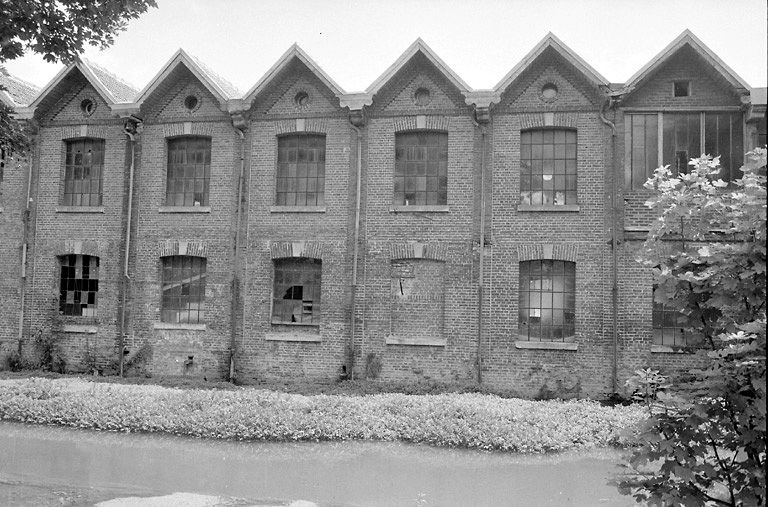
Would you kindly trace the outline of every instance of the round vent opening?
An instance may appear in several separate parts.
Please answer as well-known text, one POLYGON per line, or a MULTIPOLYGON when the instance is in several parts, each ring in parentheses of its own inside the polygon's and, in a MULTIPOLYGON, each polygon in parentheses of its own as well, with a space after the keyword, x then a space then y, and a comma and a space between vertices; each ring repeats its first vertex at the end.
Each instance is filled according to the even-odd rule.
POLYGON ((190 95, 185 98, 184 103, 185 108, 190 111, 194 110, 198 107, 199 103, 199 99, 195 96, 194 95, 190 95))
POLYGON ((308 93, 304 91, 300 91, 295 95, 294 100, 294 101, 297 106, 302 108, 307 106, 309 103, 309 97, 308 93))
POLYGON ((556 85, 552 83, 547 83, 542 87, 541 94, 542 98, 547 101, 552 101, 557 97, 558 93, 558 89, 556 85))
POLYGON ((93 100, 89 99, 85 99, 81 101, 80 106, 81 112, 86 116, 91 116, 94 112, 96 108, 96 104, 93 100))
POLYGON ((429 104, 431 100, 431 97, 429 89, 421 87, 415 91, 414 96, 414 101, 417 106, 425 106, 429 104))

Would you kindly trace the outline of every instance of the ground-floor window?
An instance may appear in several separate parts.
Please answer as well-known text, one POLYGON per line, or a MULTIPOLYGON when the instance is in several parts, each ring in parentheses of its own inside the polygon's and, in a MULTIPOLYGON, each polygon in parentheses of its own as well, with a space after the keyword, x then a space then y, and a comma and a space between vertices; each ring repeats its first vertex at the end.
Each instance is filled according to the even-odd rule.
POLYGON ((519 339, 535 341, 562 341, 575 335, 575 263, 566 261, 552 260, 533 260, 521 262, 519 266, 520 273, 519 292, 519 339))
POLYGON ((95 256, 73 254, 60 256, 60 281, 59 310, 62 315, 73 316, 95 317, 97 309, 97 299, 99 284, 99 258, 95 256))
POLYGON ((169 323, 204 323, 204 309, 206 270, 206 258, 191 256, 171 256, 162 258, 162 274, 161 321, 169 323))
POLYGON ((274 268, 274 281, 272 315, 271 322, 275 324, 292 324, 319 325, 321 312, 321 280, 322 264, 320 259, 298 258, 275 259, 274 268))
POLYGON ((653 310, 652 314, 653 342, 656 345, 684 347, 694 345, 699 339, 699 335, 687 329, 690 325, 689 318, 677 309, 661 302, 657 302, 657 286, 653 287, 653 310))

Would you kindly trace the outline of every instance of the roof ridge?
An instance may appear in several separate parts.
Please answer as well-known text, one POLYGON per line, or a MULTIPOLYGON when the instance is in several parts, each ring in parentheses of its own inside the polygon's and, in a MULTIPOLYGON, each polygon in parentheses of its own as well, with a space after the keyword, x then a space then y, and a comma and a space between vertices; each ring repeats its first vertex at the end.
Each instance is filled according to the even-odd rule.
POLYGON ((205 72, 208 77, 215 81, 218 86, 228 95, 226 99, 238 98, 242 97, 243 93, 238 87, 215 71, 205 62, 195 55, 181 48, 180 49, 181 52, 189 57, 201 70, 205 72))
MULTIPOLYGON (((104 74, 130 89, 131 89, 136 93, 139 91, 137 87, 123 78, 114 73, 103 66, 94 62, 94 61, 85 58, 81 58, 82 61, 88 65, 92 70, 96 70, 104 74)), ((101 82, 106 86, 108 84, 101 82)))

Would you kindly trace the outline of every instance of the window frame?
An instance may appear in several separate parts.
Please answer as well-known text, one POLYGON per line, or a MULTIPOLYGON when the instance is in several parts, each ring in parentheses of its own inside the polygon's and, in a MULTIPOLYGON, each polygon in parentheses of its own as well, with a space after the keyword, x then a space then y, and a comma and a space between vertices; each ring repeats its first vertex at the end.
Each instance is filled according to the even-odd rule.
POLYGON ((576 262, 556 259, 533 259, 519 262, 518 293, 518 324, 517 335, 519 341, 564 343, 574 341, 576 333, 576 262), (538 317, 538 335, 532 333, 533 327, 530 320, 538 317), (545 310, 550 312, 551 324, 544 324, 545 310), (549 266, 549 279, 545 278, 545 266, 549 266), (558 284, 557 276, 560 276, 560 290, 555 290, 558 284), (538 278, 531 276, 536 274, 534 268, 538 268, 538 278), (551 332, 544 332, 544 327, 551 328, 551 332), (533 310, 538 310, 538 315, 532 314, 533 310), (550 302, 545 307, 545 300, 550 302), (555 303, 560 302, 559 309, 555 303), (536 280, 539 287, 535 287, 536 280), (560 320, 559 326, 555 323, 560 320))
POLYGON ((205 324, 205 299, 207 275, 207 257, 188 255, 172 255, 162 257, 160 268, 160 322, 168 324, 205 324), (177 285, 181 289, 177 293, 165 295, 165 292, 176 288, 177 285), (181 271, 181 279, 174 278, 174 272, 181 271), (167 305, 172 298, 176 300, 176 304, 167 305), (187 311, 187 316, 183 320, 181 316, 183 311, 187 311), (192 311, 196 312, 196 319, 191 319, 192 311), (172 276, 169 280, 166 276, 169 270, 172 276), (176 318, 169 319, 168 316, 176 314, 176 318), (196 294, 191 293, 193 286, 196 290, 196 294), (195 260, 199 269, 195 272, 195 260), (197 305, 196 310, 191 309, 193 304, 197 305), (189 266, 185 265, 185 260, 189 260, 189 266), (185 281, 187 286, 186 293, 184 289, 185 281), (185 274, 189 274, 189 278, 184 278, 185 274), (181 266, 174 265, 177 261, 181 266), (192 300, 196 295, 197 301, 192 300))
POLYGON ((519 205, 535 207, 565 207, 578 205, 578 132, 576 128, 552 126, 524 129, 520 131, 519 184, 519 205), (560 189, 563 202, 555 202, 560 189), (540 202, 534 202, 534 195, 540 192, 540 202), (551 132, 552 144, 544 141, 545 137, 550 137, 551 132), (559 133, 563 136, 562 142, 558 142, 559 133), (544 156, 546 152, 551 152, 551 157, 544 156), (571 135, 574 142, 568 142, 571 135), (538 134, 540 142, 535 142, 538 134), (570 146, 574 146, 571 158, 571 150, 570 146), (547 163, 551 172, 547 173, 547 163), (534 156, 538 151, 541 156, 534 156), (550 202, 545 202, 547 196, 550 202), (530 141, 525 141, 530 136, 530 141), (557 149, 562 145, 562 150, 557 149))
POLYGON ((696 333, 689 331, 690 318, 678 310, 666 308, 665 304, 656 301, 656 293, 658 286, 654 284, 651 291, 652 307, 651 329, 652 333, 652 345, 659 347, 684 348, 694 348, 701 337, 696 333), (676 325, 672 326, 665 325, 667 317, 674 318, 676 325), (665 342, 665 336, 672 335, 672 343, 665 342), (657 338, 657 330, 660 330, 660 342, 657 338))
POLYGON ((429 129, 412 129, 395 132, 394 147, 395 148, 392 187, 392 205, 397 208, 418 207, 443 207, 448 206, 448 187, 449 145, 450 139, 449 132, 443 130, 429 129), (405 144, 404 139, 421 136, 434 136, 437 141, 433 144, 428 143, 411 145, 405 144), (427 152, 423 159, 408 159, 409 148, 415 151, 416 147, 427 152), (436 150, 437 160, 431 160, 429 156, 430 150, 436 150), (418 174, 422 160, 424 165, 422 174, 418 174), (416 174, 408 173, 410 163, 416 174), (407 199, 408 195, 414 195, 414 203, 407 199), (423 203, 417 198, 417 194, 424 196, 423 203), (407 190, 410 184, 411 190, 407 190))
POLYGON ((318 132, 292 132, 277 136, 274 201, 276 207, 325 207, 325 190, 327 162, 327 134, 318 132), (314 157, 323 159, 312 161, 306 160, 304 176, 300 176, 300 157, 302 153, 301 148, 313 151, 305 152, 305 158, 309 152, 314 157), (290 176, 290 151, 294 148, 296 149, 295 176, 290 176), (281 146, 281 142, 289 142, 293 139, 297 139, 297 146, 281 146), (311 145, 311 140, 322 141, 322 151, 318 151, 320 147, 311 145), (281 164, 285 164, 284 169, 288 171, 288 175, 282 175, 281 164), (291 192, 290 187, 291 180, 295 181, 295 189, 291 192), (309 193, 314 194, 314 203, 309 202, 309 193), (286 153, 288 159, 284 161, 281 160, 281 153, 286 153), (310 146, 301 146, 301 140, 309 142, 310 146), (294 196, 292 204, 288 202, 290 193, 294 196), (314 190, 309 189, 311 181, 314 180, 314 190), (315 176, 310 176, 313 168, 315 176), (314 161, 314 166, 309 165, 314 161), (283 200, 280 195, 284 194, 283 200))
POLYGON ((100 258, 96 256, 84 254, 65 254, 58 256, 59 278, 59 303, 58 310, 60 315, 64 317, 85 318, 98 318, 98 305, 100 258), (86 303, 82 302, 84 292, 86 303), (71 294, 72 303, 68 303, 71 294), (86 315, 84 310, 89 310, 86 315), (78 306, 79 310, 74 312, 78 306))
POLYGON ((319 327, 322 320, 322 280, 323 264, 321 259, 305 257, 288 257, 273 259, 273 278, 270 311, 270 325, 275 326, 290 326, 319 327), (295 295, 295 288, 300 284, 285 285, 293 281, 301 281, 301 299, 295 298, 278 297, 279 294, 286 294, 288 289, 295 295), (285 301, 300 301, 300 303, 293 303, 294 308, 290 313, 292 320, 286 320, 279 317, 287 314, 283 312, 277 313, 279 308, 292 306, 285 301), (296 308, 300 309, 300 321, 296 320, 296 308), (306 313, 308 302, 311 309, 310 313, 306 313), (307 293, 311 295, 312 299, 304 299, 307 293), (305 315, 309 315, 308 321, 305 321, 305 315), (290 275, 295 275, 292 281, 290 275), (309 291, 304 289, 310 287, 309 291))
POLYGON ((208 208, 210 204, 210 186, 212 167, 213 140, 211 136, 199 135, 182 135, 165 138, 166 156, 165 197, 163 206, 171 208, 208 208), (207 141, 207 150, 192 149, 193 153, 202 152, 203 156, 202 163, 194 162, 191 176, 187 176, 187 169, 190 164, 188 161, 190 149, 187 147, 184 151, 184 162, 172 161, 172 157, 181 150, 173 148, 176 143, 185 143, 200 142, 207 141), (196 201, 195 198, 197 193, 202 193, 203 201, 196 201), (181 176, 171 176, 172 171, 177 173, 180 169, 182 173, 181 176), (198 165, 202 165, 202 176, 198 176, 198 165), (201 181, 202 190, 198 192, 197 181, 201 181), (177 205, 178 195, 182 196, 182 203, 177 205), (192 184, 192 190, 187 190, 189 180, 192 184), (187 196, 191 194, 191 204, 187 203, 187 196), (177 190, 179 185, 182 190, 177 190))
POLYGON ((61 206, 77 208, 97 208, 103 205, 103 181, 106 153, 106 139, 96 137, 78 137, 80 138, 63 139, 63 163, 60 184, 59 202, 61 206), (94 152, 99 154, 100 163, 94 163, 92 154, 91 161, 87 166, 83 161, 87 145, 93 147, 98 146, 101 150, 94 152), (84 147, 81 156, 81 163, 75 163, 76 157, 74 147, 80 144, 84 147), (76 186, 82 189, 87 181, 88 192, 80 191, 74 192, 76 186), (81 177, 87 168, 89 174, 88 178, 81 177), (93 172, 98 167, 98 177, 92 177, 93 172), (97 191, 93 192, 93 185, 96 184, 97 191), (74 178, 79 171, 81 178, 74 178), (96 197, 96 203, 92 203, 94 196, 96 197), (83 202, 87 196, 88 203, 83 202), (69 187, 73 191, 68 191, 69 187))

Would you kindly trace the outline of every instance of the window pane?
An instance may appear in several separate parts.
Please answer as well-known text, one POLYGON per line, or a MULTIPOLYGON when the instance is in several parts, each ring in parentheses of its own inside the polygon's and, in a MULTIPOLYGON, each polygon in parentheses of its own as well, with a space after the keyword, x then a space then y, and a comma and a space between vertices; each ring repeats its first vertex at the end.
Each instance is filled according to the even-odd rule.
POLYGON ((209 197, 208 193, 210 176, 210 165, 211 139, 207 137, 182 137, 168 140, 167 188, 166 193, 166 206, 209 206, 209 197))
POLYGON ((162 322, 183 323, 202 323, 203 305, 205 296, 206 262, 205 258, 189 256, 174 256, 163 258, 161 297, 161 318, 162 322))
POLYGON ((571 130, 557 129, 542 129, 521 132, 520 189, 520 203, 538 205, 560 205, 576 203, 576 167, 577 157, 576 132, 571 130), (554 178, 554 174, 572 174, 572 179, 554 178))
POLYGON ((275 261, 272 322, 276 324, 299 324, 316 325, 320 323, 321 260, 301 258, 292 259, 280 259, 275 261))
POLYGON ((325 157, 325 135, 296 134, 278 137, 278 155, 277 174, 278 182, 282 181, 282 187, 276 188, 276 205, 318 206, 318 193, 324 191, 325 157), (290 189, 292 195, 286 196, 282 194, 282 189, 290 189))
POLYGON ((59 310, 63 315, 92 317, 96 317, 98 285, 98 271, 99 257, 84 255, 67 255, 59 258, 60 266, 59 310))
POLYGON ((575 264, 567 261, 541 260, 520 262, 519 307, 519 335, 521 340, 529 340, 533 339, 546 341, 557 340, 561 341, 572 336, 575 331, 574 315, 575 311, 575 264))
POLYGON ((101 184, 104 144, 104 140, 98 139, 84 139, 66 142, 66 151, 62 201, 62 205, 79 206, 98 206, 102 204, 101 184))
POLYGON ((403 205, 447 205, 447 133, 418 131, 401 133, 396 134, 396 156, 394 188, 394 204, 403 205), (404 189, 400 188, 399 177, 404 177, 404 189))

